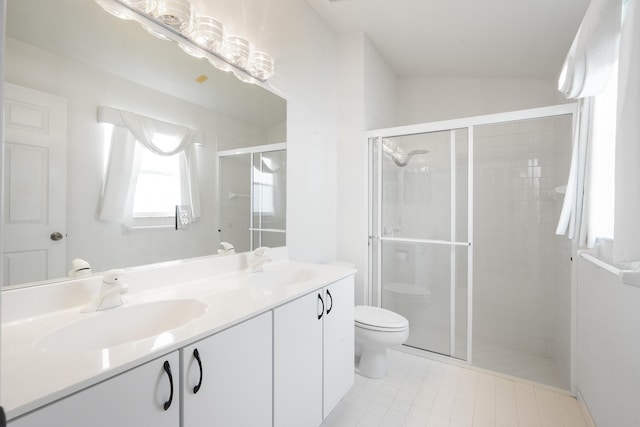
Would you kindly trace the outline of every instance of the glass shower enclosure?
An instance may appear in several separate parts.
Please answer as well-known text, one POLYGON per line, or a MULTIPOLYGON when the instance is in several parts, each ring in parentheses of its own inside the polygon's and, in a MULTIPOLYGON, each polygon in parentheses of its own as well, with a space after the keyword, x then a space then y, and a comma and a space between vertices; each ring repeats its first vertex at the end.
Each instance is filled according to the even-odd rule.
POLYGON ((379 209, 379 215, 373 215, 371 234, 376 240, 372 248, 378 267, 373 274, 377 287, 374 293, 374 304, 396 311, 406 317, 410 323, 410 333, 407 345, 466 360, 467 334, 467 271, 469 267, 468 211, 467 207, 468 199, 469 131, 464 128, 370 139, 370 147, 372 171, 371 192, 379 209))
POLYGON ((228 242, 234 245, 236 252, 245 252, 261 247, 280 247, 286 245, 286 143, 258 146, 219 152, 219 195, 218 199, 219 217, 219 236, 221 242, 228 242))
POLYGON ((406 346, 463 360, 475 366, 570 390, 574 389, 571 379, 574 342, 572 315, 575 293, 570 261, 572 249, 567 238, 555 235, 555 225, 560 211, 569 165, 574 104, 372 131, 368 133, 369 177, 369 236, 368 303, 395 311, 410 320, 410 333, 406 346))

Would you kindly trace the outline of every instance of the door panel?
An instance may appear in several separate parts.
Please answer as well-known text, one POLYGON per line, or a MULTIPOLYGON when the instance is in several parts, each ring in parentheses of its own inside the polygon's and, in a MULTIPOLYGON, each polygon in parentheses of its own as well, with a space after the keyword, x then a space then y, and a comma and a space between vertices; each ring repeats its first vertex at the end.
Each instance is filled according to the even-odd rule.
POLYGON ((321 425, 323 417, 322 411, 323 391, 323 330, 324 302, 321 290, 309 294, 275 309, 273 317, 274 327, 274 361, 273 365, 274 391, 274 427, 309 427, 321 425))
POLYGON ((323 338, 324 367, 323 374, 324 397, 323 402, 323 417, 327 417, 354 384, 354 321, 354 277, 350 276, 327 287, 324 294, 325 308, 323 338))
POLYGON ((468 289, 466 282, 468 235, 468 130, 464 128, 443 131, 381 138, 371 144, 371 188, 372 214, 370 218, 372 236, 371 261, 375 266, 372 272, 374 294, 373 301, 406 317, 410 324, 410 334, 407 345, 455 357, 466 358, 466 293, 468 289))
POLYGON ((8 285, 44 280, 65 276, 66 268, 66 146, 67 110, 66 101, 62 98, 15 85, 6 82, 5 87, 5 132, 4 197, 5 213, 3 253, 5 266, 3 284, 8 285), (52 240, 51 234, 58 232, 64 237, 59 240, 52 240))

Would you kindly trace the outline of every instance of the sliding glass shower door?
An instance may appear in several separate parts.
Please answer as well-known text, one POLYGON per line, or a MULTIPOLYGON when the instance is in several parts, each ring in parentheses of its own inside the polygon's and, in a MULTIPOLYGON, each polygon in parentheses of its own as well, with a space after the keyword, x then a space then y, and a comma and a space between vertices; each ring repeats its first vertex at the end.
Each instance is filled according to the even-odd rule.
POLYGON ((564 105, 371 131, 369 135, 369 272, 368 303, 393 310, 406 317, 410 323, 409 346, 466 360, 472 365, 546 384, 575 391, 572 369, 575 365, 575 327, 576 281, 571 260, 575 253, 567 239, 555 235, 555 229, 562 205, 570 160, 574 105, 564 105))
POLYGON ((410 335, 406 345, 466 360, 467 338, 467 272, 469 264, 468 205, 469 132, 467 128, 444 131, 374 138, 370 139, 370 261, 372 282, 378 289, 371 294, 371 303, 397 312, 410 321, 410 335))

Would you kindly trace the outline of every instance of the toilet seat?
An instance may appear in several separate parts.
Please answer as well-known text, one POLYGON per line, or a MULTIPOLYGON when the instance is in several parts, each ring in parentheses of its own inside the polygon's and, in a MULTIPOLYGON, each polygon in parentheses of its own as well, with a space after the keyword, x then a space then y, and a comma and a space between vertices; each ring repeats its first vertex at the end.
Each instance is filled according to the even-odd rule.
POLYGON ((384 332, 399 332, 407 330, 409 326, 409 323, 407 319, 400 315, 391 311, 379 307, 363 306, 355 306, 354 313, 355 326, 365 329, 384 332))

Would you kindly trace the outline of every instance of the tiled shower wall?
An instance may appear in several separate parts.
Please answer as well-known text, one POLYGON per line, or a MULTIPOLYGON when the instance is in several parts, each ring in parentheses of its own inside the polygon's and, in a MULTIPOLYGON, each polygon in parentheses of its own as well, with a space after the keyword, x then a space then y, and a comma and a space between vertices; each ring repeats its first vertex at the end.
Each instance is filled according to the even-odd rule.
MULTIPOLYGON (((566 238, 554 235, 563 199, 561 186, 565 185, 569 167, 571 117, 563 116, 502 124, 480 126, 475 129, 474 165, 474 349, 501 348, 554 361, 556 370, 555 375, 560 377, 558 385, 568 388, 570 329, 569 313, 570 305, 570 247, 566 238)), ((483 358, 483 367, 498 370, 483 358)), ((543 381, 534 375, 530 380, 543 381)), ((501 357, 495 349, 496 361, 501 357)))

